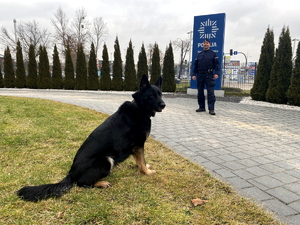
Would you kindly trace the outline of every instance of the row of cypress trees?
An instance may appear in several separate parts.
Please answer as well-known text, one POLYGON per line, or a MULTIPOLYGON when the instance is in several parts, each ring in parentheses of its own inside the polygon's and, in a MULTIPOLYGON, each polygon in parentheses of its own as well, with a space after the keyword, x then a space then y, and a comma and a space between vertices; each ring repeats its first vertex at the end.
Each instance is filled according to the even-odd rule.
POLYGON ((280 35, 278 47, 275 52, 274 37, 273 29, 267 28, 261 49, 261 53, 257 69, 257 75, 256 75, 253 87, 250 92, 253 100, 282 104, 288 104, 300 106, 300 42, 298 45, 295 63, 293 67, 291 40, 289 28, 284 27, 280 35))
MULTIPOLYGON (((122 74, 122 64, 121 53, 118 38, 116 38, 114 46, 114 58, 112 72, 112 80, 111 78, 110 63, 106 44, 103 45, 101 75, 99 80, 98 76, 98 72, 96 60, 95 48, 93 42, 91 45, 89 59, 87 64, 82 44, 77 46, 75 70, 72 60, 70 48, 68 46, 65 52, 65 77, 62 76, 62 69, 56 45, 54 47, 52 73, 51 75, 49 61, 45 46, 40 46, 39 51, 39 57, 38 64, 36 60, 34 46, 30 45, 28 56, 28 74, 26 74, 20 42, 17 43, 16 64, 16 72, 13 68, 13 63, 10 51, 8 47, 5 49, 4 58, 4 77, 0 66, 0 87, 13 88, 52 89, 100 90, 131 91, 137 90, 141 78, 144 73, 148 76, 148 70, 147 59, 145 49, 143 43, 138 58, 137 70, 136 72, 134 61, 133 49, 131 39, 127 50, 124 75, 124 81, 122 74)), ((176 90, 173 53, 171 42, 166 50, 163 66, 163 91, 172 92, 176 90)), ((158 45, 155 44, 152 57, 151 78, 150 83, 153 85, 161 74, 160 58, 158 45)))

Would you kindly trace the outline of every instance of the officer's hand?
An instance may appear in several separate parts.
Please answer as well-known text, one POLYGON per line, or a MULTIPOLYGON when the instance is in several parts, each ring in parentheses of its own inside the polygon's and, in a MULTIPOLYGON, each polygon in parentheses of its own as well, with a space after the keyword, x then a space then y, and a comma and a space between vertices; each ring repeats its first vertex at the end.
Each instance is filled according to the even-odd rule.
POLYGON ((218 79, 219 75, 218 77, 218 74, 215 74, 214 77, 215 80, 218 79))
POLYGON ((192 76, 192 79, 195 80, 196 80, 196 76, 192 76))

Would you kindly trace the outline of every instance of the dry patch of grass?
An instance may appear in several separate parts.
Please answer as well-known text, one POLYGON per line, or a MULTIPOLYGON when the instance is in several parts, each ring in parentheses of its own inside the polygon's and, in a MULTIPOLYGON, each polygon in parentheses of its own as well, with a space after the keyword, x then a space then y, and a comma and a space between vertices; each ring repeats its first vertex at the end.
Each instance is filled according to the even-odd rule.
POLYGON ((15 191, 26 185, 36 185, 57 182, 65 176, 69 169, 76 151, 89 133, 107 118, 107 115, 79 107, 51 101, 25 98, 5 97, 0 97, 0 195, 0 224, 117 224, 211 224, 280 224, 269 214, 249 200, 239 196, 227 185, 212 177, 202 168, 181 157, 160 143, 150 138, 146 144, 146 160, 157 173, 153 176, 146 176, 139 173, 132 158, 114 168, 113 173, 105 179, 114 185, 111 189, 91 189, 75 187, 68 193, 60 198, 46 200, 36 203, 26 202, 20 199, 15 195, 15 191), (190 199, 200 198, 209 201, 204 205, 193 207, 190 199))

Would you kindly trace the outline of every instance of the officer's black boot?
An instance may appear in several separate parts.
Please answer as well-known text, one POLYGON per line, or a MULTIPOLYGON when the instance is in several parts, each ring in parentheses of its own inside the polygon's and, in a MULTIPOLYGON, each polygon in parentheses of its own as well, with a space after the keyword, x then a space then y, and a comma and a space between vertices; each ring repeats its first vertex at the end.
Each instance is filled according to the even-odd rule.
POLYGON ((203 108, 200 108, 195 111, 197 112, 203 112, 207 111, 203 108))
POLYGON ((212 115, 216 115, 214 111, 215 110, 209 110, 209 114, 212 115))

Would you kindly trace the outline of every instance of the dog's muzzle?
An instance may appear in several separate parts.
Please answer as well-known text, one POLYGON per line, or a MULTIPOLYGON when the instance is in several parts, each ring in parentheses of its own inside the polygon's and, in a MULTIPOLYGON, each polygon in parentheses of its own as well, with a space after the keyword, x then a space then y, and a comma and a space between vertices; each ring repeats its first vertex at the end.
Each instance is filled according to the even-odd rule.
POLYGON ((166 106, 167 105, 163 102, 161 102, 158 108, 158 112, 162 112, 162 111, 166 106))

